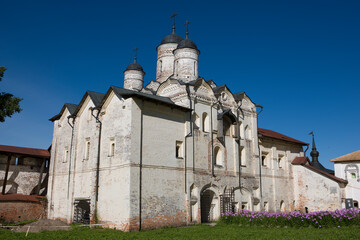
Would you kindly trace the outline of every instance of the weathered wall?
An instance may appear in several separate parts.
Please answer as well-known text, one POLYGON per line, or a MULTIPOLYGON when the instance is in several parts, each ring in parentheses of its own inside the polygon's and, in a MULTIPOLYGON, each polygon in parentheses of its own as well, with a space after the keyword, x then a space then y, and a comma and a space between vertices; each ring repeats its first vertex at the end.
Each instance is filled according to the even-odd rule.
MULTIPOLYGON (((17 194, 21 194, 28 195, 33 194, 37 187, 40 176, 40 172, 41 166, 43 159, 34 158, 26 157, 18 161, 19 165, 16 165, 16 158, 12 157, 9 168, 9 172, 7 178, 6 193, 17 194)), ((0 179, 1 189, 4 179, 5 175, 6 165, 8 157, 4 155, 0 155, 0 179)), ((46 173, 47 169, 44 168, 44 171, 41 183, 46 179, 46 173)), ((43 192, 41 190, 40 194, 43 192)))
POLYGON ((337 182, 331 179, 317 173, 303 166, 299 165, 293 165, 294 187, 294 191, 295 209, 304 212, 306 206, 309 212, 323 210, 332 210, 341 209, 341 200, 344 196, 343 195, 343 190, 337 182))
MULTIPOLYGON (((358 161, 353 161, 349 162, 334 162, 335 176, 344 179, 348 181, 348 183, 345 188, 345 198, 351 198, 355 201, 360 202, 360 162, 358 161)), ((342 206, 345 207, 345 205, 342 206)))

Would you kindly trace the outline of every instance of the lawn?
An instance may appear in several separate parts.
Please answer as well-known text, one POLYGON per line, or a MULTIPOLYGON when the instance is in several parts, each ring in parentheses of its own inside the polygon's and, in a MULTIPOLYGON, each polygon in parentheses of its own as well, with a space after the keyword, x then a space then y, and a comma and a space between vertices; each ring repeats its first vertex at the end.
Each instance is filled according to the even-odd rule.
MULTIPOLYGON (((251 226, 251 227, 232 225, 227 225, 221 223, 213 227, 206 225, 198 225, 189 227, 175 228, 169 228, 137 232, 125 233, 120 231, 108 229, 90 229, 86 227, 81 227, 75 226, 72 230, 66 231, 60 231, 36 233, 29 233, 26 239, 95 239, 99 240, 106 239, 348 239, 360 239, 360 228, 357 226, 353 226, 337 228, 324 228, 320 229, 311 227, 309 228, 267 228, 259 226, 251 226)), ((9 230, 0 230, 0 239, 25 239, 25 233, 16 233, 9 230)))

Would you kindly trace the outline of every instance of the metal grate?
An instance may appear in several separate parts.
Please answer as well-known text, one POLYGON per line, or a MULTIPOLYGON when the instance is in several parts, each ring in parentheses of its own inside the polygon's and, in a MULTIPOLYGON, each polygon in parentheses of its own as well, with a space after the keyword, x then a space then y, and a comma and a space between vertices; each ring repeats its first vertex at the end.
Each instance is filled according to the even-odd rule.
POLYGON ((225 191, 223 195, 220 195, 221 213, 230 212, 235 212, 235 208, 234 193, 233 188, 230 188, 225 191))
POLYGON ((78 223, 89 224, 90 222, 90 199, 84 199, 80 200, 75 200, 74 203, 75 207, 74 208, 74 217, 73 221, 74 223, 78 223))

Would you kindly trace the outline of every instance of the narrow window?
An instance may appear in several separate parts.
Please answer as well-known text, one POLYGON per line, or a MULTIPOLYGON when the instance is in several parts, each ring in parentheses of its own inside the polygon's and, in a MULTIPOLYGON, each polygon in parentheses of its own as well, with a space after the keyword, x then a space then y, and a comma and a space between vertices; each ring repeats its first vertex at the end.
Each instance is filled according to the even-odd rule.
POLYGON ((278 155, 278 168, 282 168, 284 155, 278 155))
POLYGON ((203 122, 202 120, 202 127, 204 132, 209 132, 210 128, 209 130, 209 118, 206 112, 204 112, 202 116, 203 120, 202 118, 203 122))
POLYGON ((232 126, 230 119, 228 117, 224 116, 223 121, 223 135, 226 136, 230 136, 231 134, 231 124, 232 126))
POLYGON ((194 76, 196 76, 196 62, 194 60, 194 76))
POLYGON ((245 167, 246 165, 246 152, 245 152, 246 150, 244 146, 241 146, 240 151, 241 162, 241 166, 245 167))
POLYGON ((215 165, 222 166, 223 164, 223 155, 221 150, 219 146, 216 146, 214 150, 215 161, 215 165))
POLYGON ((108 152, 110 152, 109 156, 114 156, 115 154, 115 142, 111 142, 110 147, 110 151, 108 152))
POLYGON ((281 212, 285 212, 285 206, 284 201, 281 201, 280 204, 280 210, 281 212))
POLYGON ((162 60, 159 60, 159 75, 161 75, 162 71, 162 60))
POLYGON ((183 142, 181 141, 176 141, 176 147, 175 152, 176 158, 183 158, 183 152, 182 148, 183 142))
POLYGON ((264 210, 267 211, 268 211, 268 202, 264 202, 264 210))
POLYGON ((267 165, 267 159, 268 153, 264 152, 262 152, 261 159, 262 162, 261 163, 263 167, 266 167, 267 165))
POLYGON ((19 164, 18 159, 19 158, 16 158, 15 163, 15 165, 18 165, 19 164))
POLYGON ((90 141, 86 141, 85 152, 85 154, 84 159, 87 160, 89 159, 90 151, 90 141))
POLYGON ((64 153, 64 157, 63 162, 66 163, 68 161, 69 151, 68 149, 65 149, 64 153))

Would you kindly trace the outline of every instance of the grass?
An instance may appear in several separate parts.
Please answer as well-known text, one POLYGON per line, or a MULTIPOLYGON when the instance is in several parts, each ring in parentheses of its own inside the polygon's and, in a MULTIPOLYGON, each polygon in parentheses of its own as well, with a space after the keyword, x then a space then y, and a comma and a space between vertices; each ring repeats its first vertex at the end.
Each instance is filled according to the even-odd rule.
MULTIPOLYGON (((120 231, 109 229, 90 229, 85 227, 73 226, 72 230, 66 231, 59 231, 36 233, 29 233, 26 239, 113 239, 348 239, 359 239, 360 233, 360 228, 357 226, 353 226, 337 228, 328 228, 322 229, 312 228, 268 228, 257 226, 247 226, 227 225, 221 223, 213 227, 206 225, 198 225, 189 227, 177 228, 168 228, 138 232, 125 233, 120 231)), ((0 231, 0 239, 25 239, 25 233, 16 233, 6 229, 0 231)))

